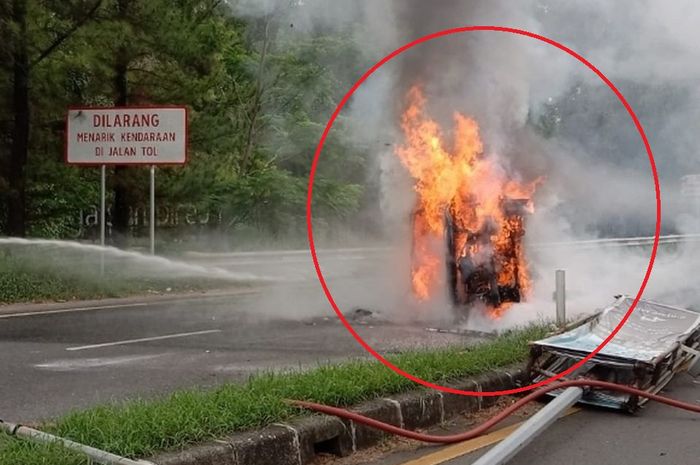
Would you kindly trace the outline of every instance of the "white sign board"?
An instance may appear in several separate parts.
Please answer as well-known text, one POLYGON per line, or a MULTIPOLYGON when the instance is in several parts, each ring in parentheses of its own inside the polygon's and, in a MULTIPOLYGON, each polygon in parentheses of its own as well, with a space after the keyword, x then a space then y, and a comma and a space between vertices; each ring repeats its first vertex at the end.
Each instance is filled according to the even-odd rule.
POLYGON ((117 165, 142 164, 151 165, 174 164, 184 164, 187 160, 187 136, 188 128, 186 107, 125 107, 123 108, 73 108, 68 111, 66 122, 65 162, 69 164, 102 165, 106 164, 117 165))
POLYGON ((695 197, 700 196, 700 175, 696 174, 692 174, 681 177, 681 192, 684 196, 695 197))

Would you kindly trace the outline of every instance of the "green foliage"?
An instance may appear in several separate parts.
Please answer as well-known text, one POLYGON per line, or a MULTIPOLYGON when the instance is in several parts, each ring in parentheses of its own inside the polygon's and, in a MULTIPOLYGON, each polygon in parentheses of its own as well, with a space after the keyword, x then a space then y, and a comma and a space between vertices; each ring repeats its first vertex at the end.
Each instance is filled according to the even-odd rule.
POLYGON ((538 116, 534 116, 531 110, 528 114, 528 124, 533 127, 536 131, 544 137, 549 138, 553 137, 556 133, 560 124, 561 118, 559 110, 554 103, 545 103, 543 106, 538 116))
MULTIPOLYGON (((283 399, 299 399, 344 406, 381 396, 407 391, 415 387, 413 382, 394 373, 377 361, 355 360, 333 365, 329 364, 304 372, 268 373, 255 376, 243 385, 228 384, 210 390, 194 389, 180 391, 157 400, 139 400, 97 407, 71 414, 43 427, 52 433, 129 457, 144 457, 165 450, 224 436, 229 433, 270 424, 298 415, 300 411, 284 403, 283 399)), ((430 382, 443 383, 460 377, 471 376, 523 361, 528 353, 528 341, 544 336, 545 330, 540 326, 533 326, 508 332, 493 341, 472 347, 455 347, 446 349, 408 352, 392 356, 390 360, 399 367, 430 382)), ((20 463, 48 463, 39 460, 50 456, 46 446, 12 443, 0 448, 0 465, 20 463)), ((78 461, 66 461, 66 465, 80 465, 78 461)))
POLYGON ((93 465, 89 459, 83 455, 69 451, 57 444, 50 444, 39 446, 35 443, 28 441, 12 438, 0 432, 0 465, 93 465))
MULTIPOLYGON (((24 34, 32 50, 30 80, 31 126, 30 145, 25 173, 28 196, 29 235, 73 239, 82 233, 78 223, 80 211, 94 208, 98 198, 98 172, 94 169, 63 166, 63 121, 67 107, 74 105, 111 106, 116 100, 117 61, 125 61, 129 104, 186 104, 190 109, 190 165, 158 171, 158 203, 175 208, 195 208, 218 220, 214 227, 224 232, 240 227, 254 228, 274 236, 304 223, 306 187, 311 159, 326 120, 344 92, 367 64, 351 36, 317 32, 303 33, 285 30, 284 10, 261 18, 242 20, 233 16, 224 3, 214 0, 28 0, 28 28, 24 34), (99 5, 92 16, 85 16, 99 5)), ((340 123, 330 136, 319 167, 314 204, 319 221, 324 224, 350 217, 361 208, 367 154, 357 150, 340 123)), ((0 162, 5 163, 12 138, 12 69, 0 64, 0 162)), ((130 169, 118 181, 127 188, 130 206, 139 207, 147 197, 146 170, 130 169)), ((23 33, 13 21, 4 19, 0 35, 12 45, 23 33)), ((0 169, 0 235, 4 226, 8 198, 3 194, 8 176, 0 169)), ((11 46, 2 54, 4 64, 11 63, 11 46)), ((108 176, 110 190, 115 178, 108 176)))

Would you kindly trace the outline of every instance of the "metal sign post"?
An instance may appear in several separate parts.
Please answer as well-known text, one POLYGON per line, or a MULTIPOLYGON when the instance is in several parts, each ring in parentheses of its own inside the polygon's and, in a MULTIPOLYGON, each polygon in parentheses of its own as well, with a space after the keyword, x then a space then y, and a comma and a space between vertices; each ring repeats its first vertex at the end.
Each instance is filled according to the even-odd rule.
POLYGON ((155 165, 151 165, 150 170, 150 219, 149 223, 150 227, 150 253, 155 256, 155 223, 156 219, 155 208, 155 165))
POLYGON ((100 200, 100 244, 102 248, 100 255, 100 275, 102 276, 104 273, 104 263, 105 259, 104 254, 105 241, 105 237, 106 223, 105 225, 106 217, 105 197, 106 195, 106 165, 102 164, 101 167, 101 177, 100 200))

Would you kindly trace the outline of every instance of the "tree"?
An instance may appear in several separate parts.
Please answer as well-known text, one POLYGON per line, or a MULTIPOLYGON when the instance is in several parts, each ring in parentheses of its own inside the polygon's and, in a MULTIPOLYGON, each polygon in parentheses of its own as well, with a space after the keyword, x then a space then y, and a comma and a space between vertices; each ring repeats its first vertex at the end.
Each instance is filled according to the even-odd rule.
MULTIPOLYGON (((65 108, 71 105, 101 106, 151 104, 184 104, 190 108, 190 162, 186 168, 161 168, 158 178, 158 204, 173 210, 197 211, 202 218, 210 217, 209 228, 230 236, 240 229, 248 228, 274 235, 303 227, 306 184, 312 154, 325 121, 343 93, 365 65, 351 34, 320 30, 300 32, 286 26, 284 10, 260 18, 243 20, 232 15, 223 0, 5 0, 0 38, 12 46, 0 49, 0 88, 2 92, 0 106, 0 231, 54 237, 75 237, 82 233, 75 223, 80 211, 92 210, 97 198, 97 170, 65 166, 62 160, 65 108), (15 63, 29 80, 15 79, 15 63), (25 88, 29 99, 14 99, 25 88), (31 137, 21 131, 25 122, 31 130, 31 137)), ((355 144, 341 117, 328 139, 316 181, 314 208, 318 222, 350 219, 369 195, 362 187, 369 154, 355 144)), ((142 211, 147 197, 147 170, 117 167, 109 177, 112 228, 119 245, 125 245, 130 234, 140 233, 129 225, 136 212, 142 211)), ((295 1, 284 8, 298 8, 295 1)))
MULTIPOLYGON (((113 0, 106 3, 94 25, 87 32, 90 42, 100 45, 95 55, 97 62, 92 71, 94 79, 107 84, 97 93, 107 97, 116 107, 137 104, 187 104, 194 108, 193 117, 197 118, 201 107, 210 105, 208 94, 217 94, 216 88, 221 86, 222 69, 221 52, 235 47, 237 39, 236 31, 221 15, 221 0, 113 0)), ((143 170, 117 166, 111 179, 113 187, 112 228, 118 245, 124 245, 129 231, 130 211, 143 196, 143 170)), ((192 140, 197 141, 207 138, 197 131, 202 127, 193 123, 192 140)), ((198 149, 196 142, 193 149, 198 149)))
POLYGON ((8 45, 3 70, 11 76, 9 80, 9 105, 12 123, 7 125, 10 129, 5 136, 10 142, 9 153, 4 155, 2 172, 6 213, 6 229, 9 235, 22 236, 26 234, 27 217, 26 196, 26 168, 28 157, 31 120, 31 97, 30 93, 32 72, 47 59, 51 57, 62 45, 93 17, 101 4, 102 0, 62 2, 50 1, 13 0, 3 5, 6 20, 3 25, 4 33, 8 45), (45 19, 44 28, 38 28, 35 22, 29 22, 28 17, 29 13, 34 18, 45 19))

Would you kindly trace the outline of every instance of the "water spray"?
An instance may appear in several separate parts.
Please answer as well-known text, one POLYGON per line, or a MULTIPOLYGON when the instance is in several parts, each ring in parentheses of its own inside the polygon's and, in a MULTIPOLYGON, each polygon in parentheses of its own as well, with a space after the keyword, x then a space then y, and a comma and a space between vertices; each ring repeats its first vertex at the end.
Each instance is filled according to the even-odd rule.
POLYGON ((138 252, 125 250, 114 247, 89 244, 73 241, 42 239, 31 239, 11 237, 7 238, 0 237, 0 246, 49 247, 54 247, 70 251, 99 254, 101 268, 103 268, 105 259, 124 260, 146 267, 151 266, 165 270, 174 275, 181 275, 226 280, 236 282, 267 282, 274 280, 248 273, 233 272, 217 267, 204 266, 178 261, 155 255, 146 255, 138 252))

